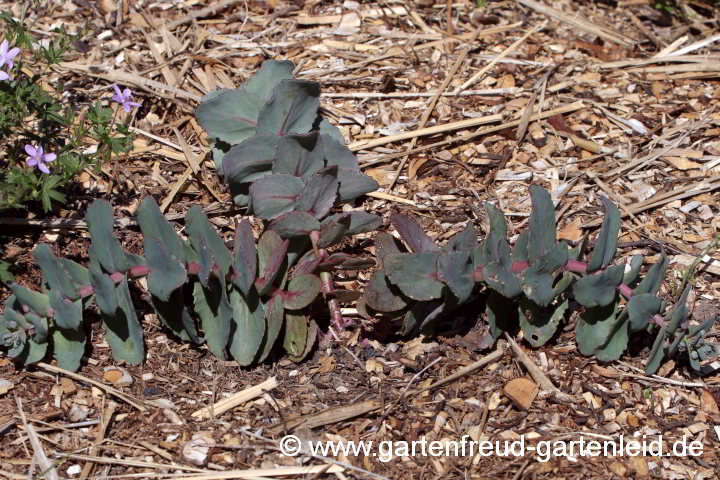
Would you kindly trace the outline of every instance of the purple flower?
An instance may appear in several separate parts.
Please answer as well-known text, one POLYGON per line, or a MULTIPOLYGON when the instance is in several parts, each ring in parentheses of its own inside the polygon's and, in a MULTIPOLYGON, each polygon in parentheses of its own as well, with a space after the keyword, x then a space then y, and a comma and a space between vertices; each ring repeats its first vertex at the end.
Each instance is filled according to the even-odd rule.
POLYGON ((0 45, 0 68, 6 64, 10 70, 13 66, 13 62, 12 61, 17 55, 20 51, 20 49, 16 47, 8 51, 9 45, 8 41, 4 40, 0 45))
POLYGON ((44 173, 49 174, 50 171, 46 164, 56 160, 56 153, 44 153, 42 146, 35 147, 29 144, 24 147, 25 152, 29 155, 27 161, 27 165, 31 167, 36 166, 44 173))
POLYGON ((122 104, 124 111, 130 113, 133 107, 138 107, 142 105, 136 102, 132 102, 132 94, 131 89, 127 88, 123 91, 116 85, 112 85, 116 93, 112 97, 113 100, 121 104, 122 104))

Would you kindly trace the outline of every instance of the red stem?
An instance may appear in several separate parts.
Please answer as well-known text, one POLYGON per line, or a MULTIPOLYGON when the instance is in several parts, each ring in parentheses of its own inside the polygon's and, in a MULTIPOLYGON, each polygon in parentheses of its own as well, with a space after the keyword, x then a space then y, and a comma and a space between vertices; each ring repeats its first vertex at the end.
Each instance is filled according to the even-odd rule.
MULTIPOLYGON (((339 303, 335 297, 334 299, 334 287, 331 273, 323 271, 319 273, 323 288, 323 293, 326 298, 331 317, 331 322, 338 328, 343 328, 345 323, 342 316, 339 303)), ((323 258, 327 256, 327 251, 316 246, 319 239, 319 231, 311 231, 310 237, 315 254, 323 258)))

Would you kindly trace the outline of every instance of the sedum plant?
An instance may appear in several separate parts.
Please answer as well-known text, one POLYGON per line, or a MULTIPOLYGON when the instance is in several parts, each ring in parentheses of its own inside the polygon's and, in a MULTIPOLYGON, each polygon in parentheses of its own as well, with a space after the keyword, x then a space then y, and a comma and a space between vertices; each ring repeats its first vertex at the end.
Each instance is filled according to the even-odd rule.
POLYGON ((245 219, 236 225, 233 252, 229 251, 201 208, 193 205, 186 217, 187 240, 182 239, 163 215, 152 197, 144 198, 137 212, 137 221, 144 236, 144 257, 125 252, 111 229, 114 221, 109 202, 97 200, 88 208, 87 217, 91 240, 88 269, 70 260, 56 257, 48 245, 40 245, 32 252, 43 273, 43 289, 38 293, 12 281, 7 284, 13 294, 6 300, 0 320, 0 339, 12 358, 21 365, 33 364, 52 354, 62 368, 77 370, 87 345, 82 312, 94 304, 101 316, 107 342, 115 360, 139 365, 145 357, 142 328, 134 307, 129 287, 130 280, 145 276, 151 303, 160 321, 180 339, 198 344, 205 341, 211 353, 219 358, 233 357, 241 366, 263 361, 280 337, 290 359, 300 360, 311 350, 319 329, 311 315, 314 301, 325 287, 318 274, 328 268, 350 262, 350 257, 319 254, 312 249, 301 256, 308 242, 306 238, 284 238, 275 230, 266 230, 256 243, 249 220, 245 219))
POLYGON ((401 332, 407 334, 429 328, 439 318, 452 312, 470 300, 480 284, 489 290, 486 306, 491 335, 496 339, 510 327, 509 320, 515 311, 525 338, 533 347, 543 345, 551 339, 564 319, 572 299, 583 307, 575 330, 578 349, 582 355, 593 355, 601 361, 616 361, 627 348, 632 332, 657 331, 656 338, 646 365, 647 374, 655 373, 662 362, 680 350, 687 350, 692 368, 700 371, 705 360, 720 355, 720 346, 704 340, 714 321, 715 317, 698 326, 689 326, 686 302, 690 289, 688 285, 674 308, 665 313, 666 304, 657 294, 665 275, 669 261, 665 254, 640 280, 643 255, 633 256, 629 264, 613 264, 621 218, 618 209, 604 197, 606 214, 591 255, 583 262, 588 236, 574 249, 557 240, 554 208, 549 192, 538 186, 531 186, 532 213, 529 220, 529 229, 521 233, 512 249, 507 241, 507 225, 503 214, 491 204, 485 204, 490 223, 489 234, 478 244, 472 224, 439 247, 407 216, 395 213, 390 220, 407 246, 400 244, 390 234, 380 233, 376 238, 376 253, 381 269, 372 275, 359 307, 367 313, 381 312, 402 320, 401 332))
MULTIPOLYGON (((160 321, 181 340, 206 345, 213 355, 247 365, 263 361, 280 344, 291 359, 299 361, 311 351, 319 332, 320 296, 324 297, 331 324, 345 326, 337 298, 352 293, 334 290, 332 271, 368 268, 376 263, 331 250, 349 236, 378 229, 382 218, 366 212, 332 210, 377 188, 376 182, 362 174, 338 130, 318 114, 318 84, 292 79, 292 63, 270 60, 240 89, 216 91, 205 97, 197 109, 197 119, 210 134, 216 167, 232 189, 235 202, 265 221, 265 230, 256 242, 248 219, 236 223, 232 253, 199 206, 190 207, 185 220, 186 240, 178 235, 150 196, 137 208, 137 221, 144 237, 144 256, 126 253, 113 233, 112 207, 107 201, 96 200, 87 211, 91 242, 88 267, 54 256, 49 246, 40 244, 33 253, 43 273, 42 291, 35 292, 6 278, 11 294, 0 317, 0 341, 19 365, 30 365, 52 354, 62 368, 78 370, 87 343, 82 311, 95 307, 101 315, 107 341, 116 360, 138 365, 144 358, 143 334, 130 291, 130 281, 145 276, 150 301, 160 321)), ((704 338, 716 319, 692 327, 688 321, 689 286, 671 311, 657 295, 669 264, 665 255, 640 278, 643 256, 633 256, 628 265, 614 263, 621 218, 617 208, 605 198, 606 215, 591 253, 586 259, 587 236, 574 249, 557 240, 554 208, 548 191, 533 185, 530 189, 533 210, 526 230, 510 248, 504 214, 486 202, 490 226, 487 237, 479 243, 472 224, 439 247, 411 218, 395 212, 389 219, 405 243, 382 231, 375 236, 375 252, 380 269, 373 273, 356 307, 365 316, 377 314, 401 321, 402 335, 430 329, 438 319, 451 314, 486 290, 487 317, 494 340, 511 328, 509 318, 517 316, 525 338, 533 347, 548 343, 575 303, 582 306, 575 332, 579 352, 606 362, 620 358, 632 334, 645 331, 657 335, 645 368, 653 374, 664 360, 681 350, 688 352, 691 366, 702 372, 709 359, 720 355, 720 347, 704 338)), ((130 92, 114 92, 125 110, 133 108, 130 92)))
POLYGON ((356 158, 347 147, 340 131, 319 114, 319 83, 292 79, 293 62, 269 60, 264 63, 242 88, 216 90, 203 98, 196 111, 197 122, 209 133, 213 147, 213 155, 217 171, 229 185, 236 204, 249 207, 251 212, 260 218, 271 220, 278 218, 300 218, 300 215, 286 215, 292 212, 307 213, 316 218, 324 217, 334 204, 345 203, 377 189, 378 185, 374 180, 360 172, 356 158))

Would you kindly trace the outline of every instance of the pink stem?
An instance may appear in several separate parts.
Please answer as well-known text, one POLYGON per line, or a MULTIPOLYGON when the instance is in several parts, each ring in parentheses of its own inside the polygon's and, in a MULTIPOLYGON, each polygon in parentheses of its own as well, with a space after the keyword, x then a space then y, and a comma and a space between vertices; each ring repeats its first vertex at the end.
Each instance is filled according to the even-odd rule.
MULTIPOLYGON (((334 287, 331 273, 323 271, 319 273, 323 288, 323 293, 326 298, 331 317, 331 322, 339 328, 343 328, 345 323, 342 316, 339 303, 335 297, 334 299, 334 287)), ((319 231, 312 231, 310 234, 311 241, 316 254, 323 258, 327 256, 327 252, 325 249, 317 248, 316 244, 319 239, 319 231)))
POLYGON ((588 267, 586 263, 574 260, 568 260, 568 261, 564 269, 571 272, 582 273, 586 273, 588 267))

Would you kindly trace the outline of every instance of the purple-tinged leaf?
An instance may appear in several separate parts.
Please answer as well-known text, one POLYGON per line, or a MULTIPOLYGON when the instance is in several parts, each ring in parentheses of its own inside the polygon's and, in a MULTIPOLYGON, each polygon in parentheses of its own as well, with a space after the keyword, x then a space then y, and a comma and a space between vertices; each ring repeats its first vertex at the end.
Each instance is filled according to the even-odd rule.
POLYGON ((267 327, 263 340, 262 349, 257 361, 261 362, 265 360, 271 351, 275 343, 284 324, 285 314, 282 298, 277 295, 270 298, 269 302, 264 307, 264 314, 267 327))
POLYGON ((125 253, 120 243, 113 233, 113 226, 114 220, 112 208, 109 202, 102 200, 95 200, 90 206, 87 211, 86 218, 91 239, 94 247, 98 262, 105 272, 113 274, 117 272, 124 273, 129 268, 125 253))
POLYGON ((253 183, 250 188, 251 208, 254 214, 261 218, 268 220, 276 218, 283 214, 294 210, 296 202, 300 196, 305 186, 305 182, 300 178, 285 174, 272 174, 264 177, 253 183))
POLYGON ((238 144, 255 135, 258 117, 265 102, 261 97, 249 93, 243 89, 223 89, 209 93, 203 98, 195 111, 195 115, 198 122, 213 138, 217 138, 232 145, 238 144))
POLYGON ((331 218, 326 218, 322 223, 318 240, 316 244, 318 248, 327 248, 333 245, 340 243, 347 233, 348 233, 351 221, 349 215, 336 215, 331 218))
POLYGON ((294 276, 290 281, 286 291, 279 293, 282 297, 285 308, 293 310, 298 310, 306 307, 312 303, 322 290, 322 282, 318 276, 306 274, 307 275, 294 276))
POLYGON ((422 252, 433 252, 441 250, 435 243, 414 220, 403 214, 397 213, 393 213, 390 217, 390 221, 402 238, 412 251, 417 253, 422 252))
POLYGON ((233 283, 242 293, 247 295, 250 288, 254 282, 257 270, 257 253, 251 225, 248 219, 244 219, 236 225, 234 247, 234 258, 233 283))
POLYGON ((299 261, 293 272, 293 275, 299 275, 314 273, 322 261, 321 257, 317 256, 315 250, 310 250, 304 254, 299 261))
POLYGON ((413 302, 411 299, 403 295, 399 289, 390 283, 383 271, 375 271, 370 279, 368 285, 364 291, 363 296, 366 305, 375 310, 382 312, 391 312, 401 310, 413 302))
POLYGON ((537 261, 556 244, 556 225, 554 205, 548 191, 541 187, 533 184, 530 188, 532 210, 529 221, 528 254, 529 260, 531 264, 537 261))
POLYGON ((317 218, 322 218, 328 213, 337 199, 338 185, 338 181, 337 176, 338 172, 336 167, 328 167, 317 172, 309 178, 295 205, 295 210, 308 213, 317 218))
POLYGON ((308 213, 297 211, 293 211, 282 215, 274 220, 269 224, 268 229, 277 232, 283 238, 291 238, 308 235, 313 231, 321 230, 320 222, 308 213))
POLYGON ((283 135, 299 133, 305 133, 313 129, 319 103, 320 88, 318 83, 291 79, 281 81, 274 89, 271 99, 264 105, 259 114, 257 122, 257 133, 272 133, 278 135, 283 135))
POLYGON ((291 79, 294 68, 294 64, 290 61, 286 60, 265 60, 262 64, 259 70, 253 75, 250 78, 245 86, 246 91, 266 100, 270 99, 274 89, 282 80, 291 79))
POLYGON ((593 250, 592 256, 588 264, 587 271, 591 273, 601 268, 607 267, 612 261, 615 255, 618 239, 618 235, 621 225, 621 217, 618 208, 606 197, 601 197, 606 209, 605 216, 593 250))
POLYGON ((266 231, 260 239, 258 243, 259 275, 255 282, 255 286, 258 290, 258 294, 262 295, 269 291, 272 287, 273 282, 277 277, 286 258, 289 244, 288 240, 282 240, 274 231, 266 231))
POLYGON ((231 147, 223 156, 222 165, 222 173, 227 184, 241 184, 255 181, 271 173, 274 160, 277 156, 278 144, 281 137, 268 134, 263 134, 251 137, 240 143, 231 147))
POLYGON ((336 166, 341 170, 356 172, 360 172, 357 159, 351 151, 345 144, 343 138, 342 143, 337 139, 325 134, 321 134, 320 137, 324 154, 324 158, 327 166, 336 166))
POLYGON ((345 203, 360 197, 379 188, 379 184, 375 180, 368 176, 359 172, 344 170, 339 170, 337 176, 339 183, 338 195, 340 203, 345 203))
POLYGON ((277 155, 272 165, 272 173, 276 174, 279 173, 287 174, 298 177, 308 177, 314 174, 325 166, 322 147, 319 141, 317 130, 310 133, 301 135, 287 135, 279 138, 277 149, 277 155))
POLYGON ((257 294, 253 290, 246 298, 236 288, 230 292, 229 299, 232 310, 232 321, 230 331, 230 341, 228 349, 233 358, 240 366, 249 366, 258 355, 266 332, 266 324, 263 306, 257 294))
POLYGON ((416 300, 430 300, 441 297, 444 286, 438 267, 439 252, 422 252, 411 254, 392 254, 385 257, 384 261, 385 271, 391 283, 395 285, 407 296, 416 300))

